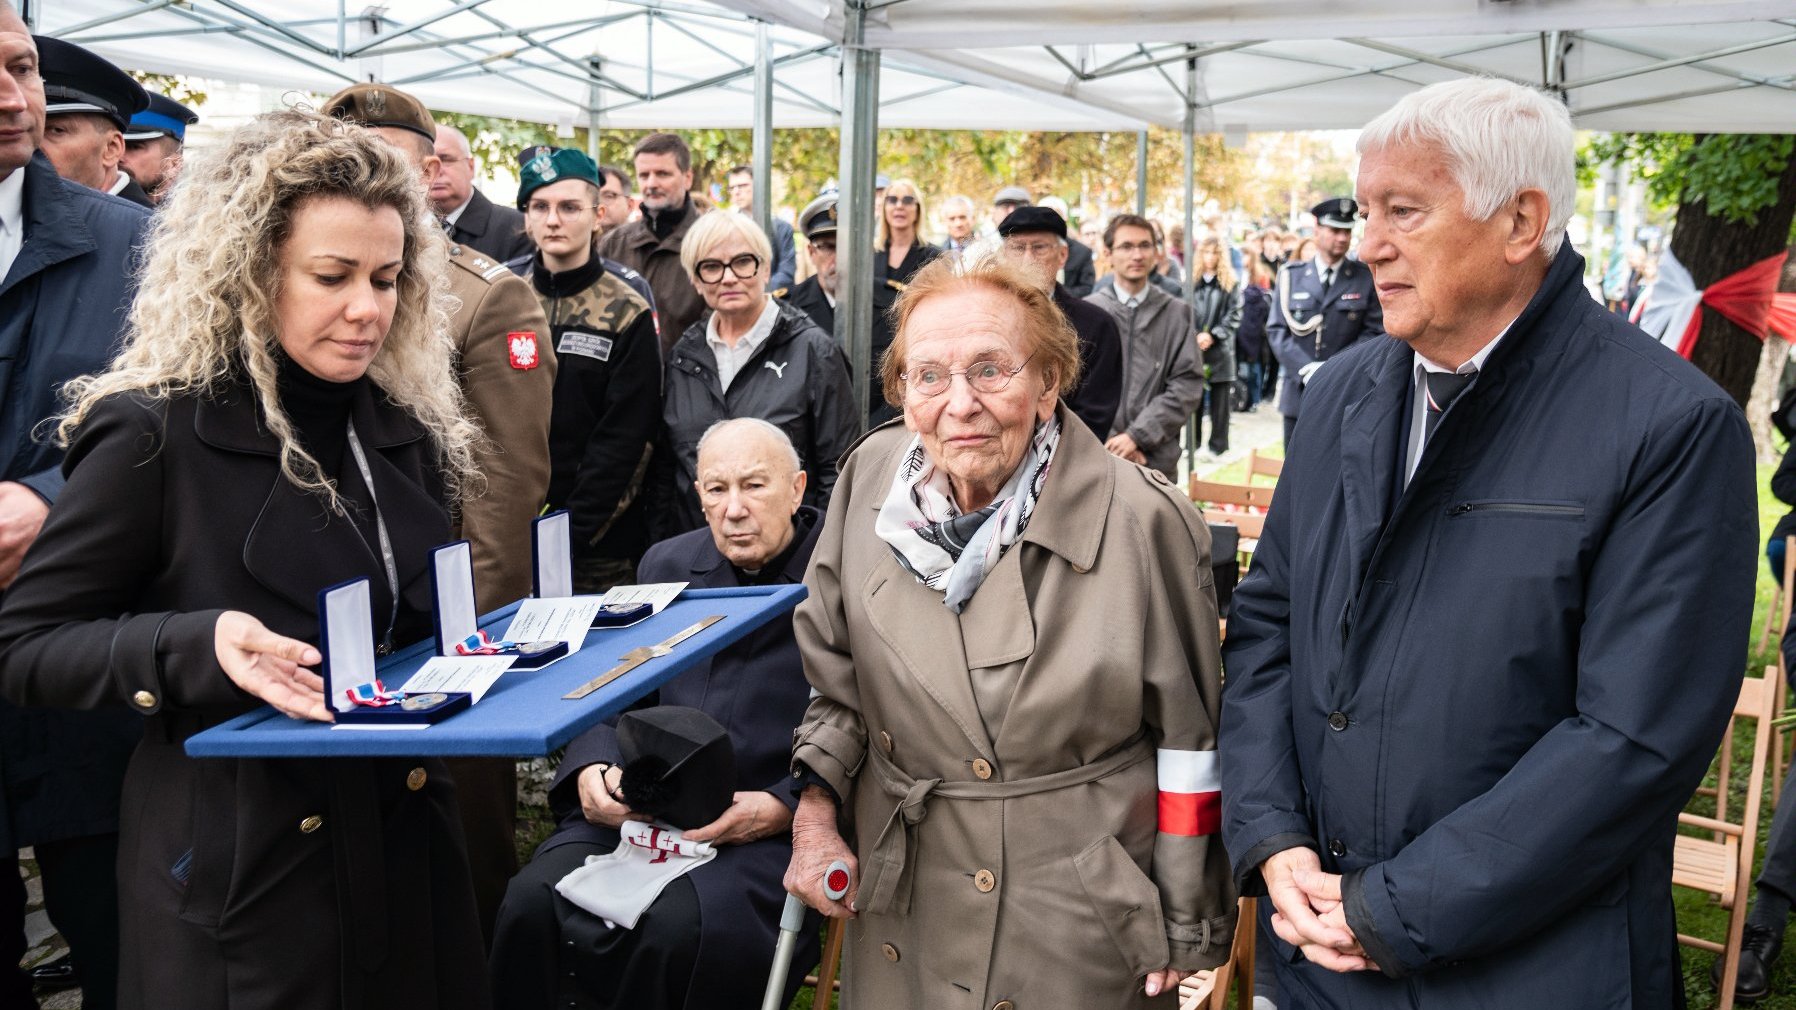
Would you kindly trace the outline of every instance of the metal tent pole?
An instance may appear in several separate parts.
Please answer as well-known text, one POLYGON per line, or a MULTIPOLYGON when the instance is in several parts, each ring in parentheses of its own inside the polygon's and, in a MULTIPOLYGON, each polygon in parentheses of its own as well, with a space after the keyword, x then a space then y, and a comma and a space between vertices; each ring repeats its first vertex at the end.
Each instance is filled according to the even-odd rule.
POLYGON ((838 211, 839 230, 838 253, 839 260, 836 320, 838 340, 843 344, 862 409, 868 401, 866 391, 875 387, 871 346, 872 332, 873 225, 875 218, 873 194, 876 171, 880 52, 864 45, 865 0, 847 0, 842 55, 842 108, 838 211))
POLYGON ((1149 134, 1147 130, 1138 131, 1136 156, 1137 160, 1136 173, 1137 188, 1136 199, 1136 214, 1145 217, 1147 213, 1148 199, 1148 172, 1149 134))
POLYGON ((754 73, 754 119, 752 137, 753 199, 756 221, 771 242, 773 214, 772 200, 773 90, 774 86, 771 36, 766 22, 757 22, 754 73))
POLYGON ((600 144, 601 122, 603 107, 603 89, 601 84, 602 70, 602 60, 596 52, 587 62, 590 69, 587 107, 588 115, 588 153, 595 163, 601 161, 600 144))
MULTIPOLYGON (((1182 291, 1188 303, 1192 299, 1195 277, 1194 246, 1194 207, 1195 135, 1197 80, 1197 57, 1189 56, 1186 63, 1185 109, 1182 127, 1183 153, 1183 183, 1184 235, 1182 247, 1183 262, 1182 291)), ((1198 415, 1194 413, 1188 421, 1186 453, 1187 473, 1194 473, 1197 444, 1200 434, 1198 415)), ((1201 399, 1197 411, 1203 410, 1201 399)))

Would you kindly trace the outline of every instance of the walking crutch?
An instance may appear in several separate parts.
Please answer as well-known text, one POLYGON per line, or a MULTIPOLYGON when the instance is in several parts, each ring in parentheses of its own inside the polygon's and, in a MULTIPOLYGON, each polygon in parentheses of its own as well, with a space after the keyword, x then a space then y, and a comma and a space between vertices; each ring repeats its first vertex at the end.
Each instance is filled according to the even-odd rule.
MULTIPOLYGON (((783 910, 779 928, 779 936, 766 991, 761 1006, 763 1010, 782 1010, 780 1003, 795 951, 795 946, 803 928, 807 907, 796 895, 788 894, 783 910)), ((826 870, 824 880, 825 895, 832 901, 841 899, 848 891, 851 879, 848 866, 844 861, 836 860, 826 870)), ((822 1006, 827 1006, 828 997, 824 994, 822 1006)))

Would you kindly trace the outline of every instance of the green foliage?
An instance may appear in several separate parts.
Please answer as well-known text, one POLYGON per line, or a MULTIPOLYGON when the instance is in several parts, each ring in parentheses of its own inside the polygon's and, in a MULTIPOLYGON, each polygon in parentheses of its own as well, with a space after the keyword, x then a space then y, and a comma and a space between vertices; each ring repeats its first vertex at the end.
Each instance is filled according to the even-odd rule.
POLYGON ((136 81, 148 91, 160 94, 190 108, 194 108, 206 102, 208 94, 197 85, 201 82, 194 78, 137 71, 127 71, 136 81))
POLYGON ((1593 182, 1598 166, 1617 160, 1628 163, 1636 176, 1646 181, 1649 198, 1658 206, 1675 206, 1681 203, 1704 203, 1710 214, 1736 224, 1755 225, 1761 212, 1776 204, 1778 180, 1796 147, 1796 139, 1789 135, 1737 134, 1611 134, 1591 136, 1579 153, 1580 183, 1593 182))

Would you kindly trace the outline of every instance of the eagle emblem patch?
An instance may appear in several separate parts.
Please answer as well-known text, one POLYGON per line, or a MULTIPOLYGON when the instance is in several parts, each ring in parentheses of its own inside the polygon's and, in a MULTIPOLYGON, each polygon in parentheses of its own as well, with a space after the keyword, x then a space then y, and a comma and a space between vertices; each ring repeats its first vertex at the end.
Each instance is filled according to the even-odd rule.
POLYGON ((529 370, 537 367, 539 359, 536 333, 530 331, 510 332, 507 338, 510 364, 512 368, 520 370, 529 370))

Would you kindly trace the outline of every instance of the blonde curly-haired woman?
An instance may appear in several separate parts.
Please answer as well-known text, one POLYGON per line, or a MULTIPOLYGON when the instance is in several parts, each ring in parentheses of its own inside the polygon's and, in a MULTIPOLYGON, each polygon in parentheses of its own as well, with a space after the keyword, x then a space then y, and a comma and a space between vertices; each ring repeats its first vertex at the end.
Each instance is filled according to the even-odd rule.
POLYGON ((210 1010, 485 1006, 484 957, 451 784, 436 762, 362 759, 194 760, 183 754, 184 738, 267 701, 294 718, 330 719, 316 665, 316 592, 358 575, 372 579, 376 644, 404 643, 427 633, 431 603, 425 557, 449 532, 448 506, 473 478, 469 452, 479 433, 467 423, 453 377, 443 304, 444 241, 404 156, 364 130, 310 113, 266 114, 237 131, 223 149, 184 175, 157 221, 124 349, 107 372, 73 382, 57 435, 68 443, 67 486, 0 609, 0 691, 17 704, 92 708, 127 705, 147 718, 123 791, 120 841, 121 1007, 210 1010))

